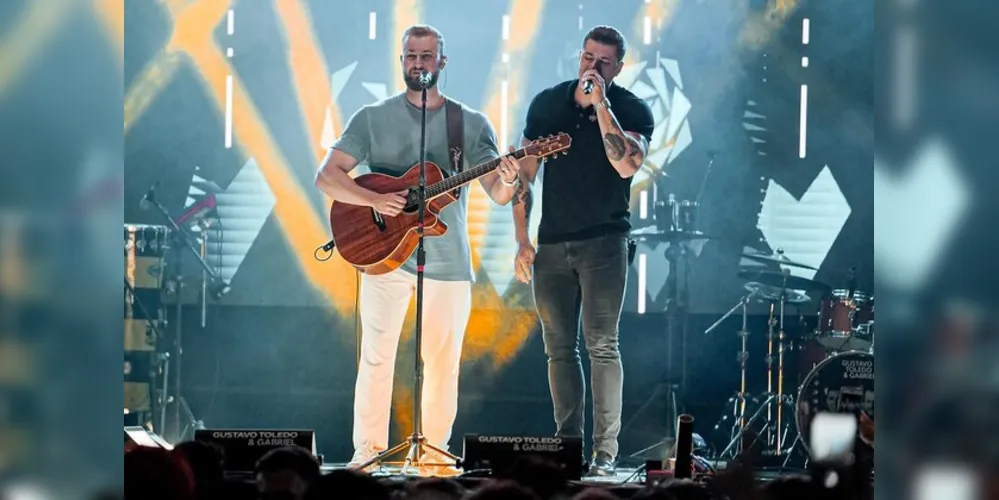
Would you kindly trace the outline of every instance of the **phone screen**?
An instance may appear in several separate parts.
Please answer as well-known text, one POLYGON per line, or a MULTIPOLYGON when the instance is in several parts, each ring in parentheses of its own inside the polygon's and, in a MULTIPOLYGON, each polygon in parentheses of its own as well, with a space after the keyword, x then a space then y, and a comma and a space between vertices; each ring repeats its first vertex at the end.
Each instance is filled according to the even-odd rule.
POLYGON ((852 453, 858 431, 857 416, 851 413, 817 413, 811 423, 810 446, 814 460, 818 462, 845 462, 852 453))
POLYGON ((976 476, 970 469, 954 464, 944 465, 938 464, 924 466, 917 472, 913 483, 914 489, 912 497, 917 500, 933 500, 944 498, 951 500, 977 500, 981 498, 976 476))

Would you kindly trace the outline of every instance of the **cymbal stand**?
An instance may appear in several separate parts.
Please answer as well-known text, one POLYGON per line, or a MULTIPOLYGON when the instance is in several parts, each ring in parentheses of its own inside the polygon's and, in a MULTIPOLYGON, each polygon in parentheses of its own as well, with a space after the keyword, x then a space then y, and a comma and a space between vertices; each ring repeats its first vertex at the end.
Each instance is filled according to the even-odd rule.
POLYGON ((779 299, 770 303, 768 326, 768 355, 766 359, 768 384, 766 398, 721 453, 718 457, 723 457, 732 453, 737 444, 741 443, 742 437, 755 421, 766 413, 766 418, 761 432, 753 432, 757 438, 765 435, 765 445, 774 449, 765 450, 775 456, 782 456, 785 452, 783 448, 785 438, 790 426, 790 421, 788 421, 786 430, 783 424, 783 411, 786 405, 793 416, 794 404, 792 396, 783 392, 783 355, 785 348, 784 316, 787 297, 786 288, 782 286, 782 291, 779 299), (775 338, 777 355, 777 392, 773 388, 775 338), (773 330, 777 326, 777 333, 773 330), (776 422, 773 418, 776 413, 776 422))
POLYGON ((763 405, 767 408, 767 418, 764 427, 767 445, 775 456, 781 456, 784 452, 783 447, 789 427, 790 420, 786 430, 784 424, 784 407, 787 406, 793 416, 794 406, 793 397, 789 394, 784 394, 784 357, 786 336, 784 325, 785 309, 787 298, 786 275, 779 300, 770 304, 770 317, 768 323, 768 355, 766 360, 768 375, 768 381, 767 398, 763 405), (774 392, 774 370, 773 370, 775 339, 776 339, 777 368, 776 373, 776 392, 774 392), (775 307, 779 307, 776 319, 774 313, 775 307), (773 332, 776 325, 777 333, 773 332))
POLYGON ((729 418, 733 419, 730 435, 730 441, 725 450, 719 458, 723 458, 726 452, 731 451, 734 459, 741 450, 733 447, 741 436, 745 425, 746 406, 748 397, 746 376, 747 372, 748 351, 747 342, 749 334, 747 322, 748 314, 748 304, 759 292, 755 291, 741 298, 739 302, 705 331, 705 336, 713 331, 724 321, 741 308, 742 327, 737 334, 741 340, 741 348, 737 356, 740 366, 740 387, 738 392, 727 400, 726 406, 731 405, 732 409, 731 414, 724 413, 713 429, 717 432, 729 418))

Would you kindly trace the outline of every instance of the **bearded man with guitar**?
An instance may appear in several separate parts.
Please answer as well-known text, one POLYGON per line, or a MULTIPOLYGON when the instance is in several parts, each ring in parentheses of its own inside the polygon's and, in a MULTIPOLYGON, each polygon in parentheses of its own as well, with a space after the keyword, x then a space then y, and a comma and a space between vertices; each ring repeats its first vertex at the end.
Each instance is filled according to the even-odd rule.
POLYGON ((426 118, 427 199, 424 279, 424 314, 422 356, 425 366, 423 387, 423 433, 428 443, 446 451, 457 409, 459 365, 464 335, 470 312, 473 275, 467 227, 468 183, 442 183, 442 172, 454 180, 460 174, 475 174, 486 193, 500 206, 509 203, 518 184, 518 162, 507 156, 500 159, 495 132, 485 115, 442 95, 436 85, 440 73, 447 65, 442 34, 432 26, 416 25, 403 32, 401 63, 407 90, 358 110, 350 119, 341 137, 328 153, 316 176, 316 186, 334 200, 331 216, 335 245, 343 257, 364 273, 360 284, 361 357, 355 388, 353 440, 355 452, 349 466, 356 467, 369 461, 387 447, 393 377, 399 338, 416 282, 414 189, 417 185, 421 134, 422 91, 428 84, 419 79, 429 77, 426 118), (373 173, 352 179, 348 173, 361 163, 367 164, 373 173), (485 168, 464 168, 487 163, 485 168))

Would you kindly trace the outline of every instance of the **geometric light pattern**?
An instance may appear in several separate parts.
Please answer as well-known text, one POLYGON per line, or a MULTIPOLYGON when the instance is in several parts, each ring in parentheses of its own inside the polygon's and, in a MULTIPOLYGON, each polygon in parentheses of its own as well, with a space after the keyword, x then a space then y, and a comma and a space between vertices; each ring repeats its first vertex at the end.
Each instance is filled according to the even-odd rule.
MULTIPOLYGON (((852 211, 827 164, 818 174, 800 200, 795 198, 786 189, 770 179, 758 220, 758 227, 772 250, 783 249, 785 257, 793 261, 819 268, 835 242, 852 211)), ((794 267, 788 267, 789 274, 808 279, 813 278, 817 271, 794 267)))
POLYGON ((649 150, 642 167, 633 177, 633 187, 637 188, 656 171, 675 160, 693 141, 688 119, 692 104, 682 90, 683 84, 678 63, 672 59, 662 58, 655 67, 647 68, 650 64, 645 61, 623 67, 615 82, 628 89, 638 97, 644 99, 651 106, 654 122, 654 129, 649 146, 649 150))
POLYGON ((922 145, 904 173, 896 175, 886 172, 877 159, 874 164, 873 181, 875 203, 874 218, 874 257, 879 280, 900 290, 911 291, 922 286, 940 261, 940 254, 950 242, 953 233, 970 205, 968 188, 955 167, 955 162, 942 140, 934 139, 922 145))
MULTIPOLYGON (((228 282, 232 280, 275 206, 277 200, 252 156, 242 167, 227 189, 216 194, 217 212, 221 223, 210 226, 206 248, 206 263, 217 270, 222 278, 228 282)), ((206 182, 195 173, 189 193, 187 206, 194 204, 194 196, 205 194, 201 187, 206 182)))

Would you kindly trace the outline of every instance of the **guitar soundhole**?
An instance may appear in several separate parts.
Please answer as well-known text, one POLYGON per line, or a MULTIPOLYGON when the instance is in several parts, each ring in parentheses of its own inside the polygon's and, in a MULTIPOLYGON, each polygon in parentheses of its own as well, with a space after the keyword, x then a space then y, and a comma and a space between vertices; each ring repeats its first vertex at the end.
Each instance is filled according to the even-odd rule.
POLYGON ((371 212, 372 210, 373 221, 380 231, 384 231, 386 229, 386 225, 384 217, 374 209, 372 207, 371 212))

